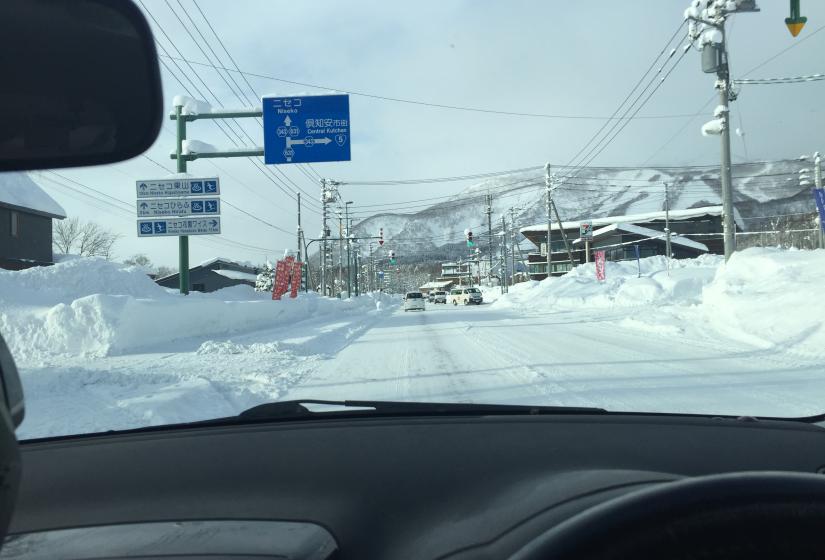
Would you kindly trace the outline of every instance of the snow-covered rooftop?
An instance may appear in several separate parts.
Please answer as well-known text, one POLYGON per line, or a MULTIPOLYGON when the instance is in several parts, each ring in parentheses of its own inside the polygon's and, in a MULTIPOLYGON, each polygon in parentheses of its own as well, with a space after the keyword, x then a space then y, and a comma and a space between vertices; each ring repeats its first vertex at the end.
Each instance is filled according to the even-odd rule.
POLYGON ((257 276, 255 274, 239 271, 231 270, 217 269, 212 272, 231 279, 238 280, 242 280, 255 282, 257 280, 257 276))
MULTIPOLYGON (((665 233, 661 231, 643 227, 627 223, 614 223, 594 231, 593 232, 593 238, 596 239, 611 232, 618 230, 638 235, 649 238, 665 241, 665 233)), ((671 243, 674 244, 692 248, 699 251, 708 252, 707 246, 701 243, 673 233, 671 233, 671 243)), ((584 242, 583 238, 579 238, 573 241, 573 244, 580 244, 584 242)))
POLYGON ((0 173, 0 205, 5 205, 17 207, 61 219, 66 217, 66 211, 25 173, 13 173, 0 173))
MULTIPOLYGON (((608 216, 585 220, 569 221, 561 222, 564 230, 580 228, 581 223, 590 222, 594 227, 617 223, 642 223, 660 220, 665 220, 666 211, 653 212, 631 215, 608 216)), ((710 206, 683 210, 673 210, 668 213, 671 220, 694 218, 707 215, 722 216, 722 206, 710 206)), ((519 229, 521 233, 541 233, 547 231, 547 223, 536 224, 519 229)), ((557 222, 553 222, 550 230, 558 230, 559 226, 557 222)))
POLYGON ((448 280, 444 281, 431 281, 419 287, 419 289, 433 289, 444 288, 454 283, 454 281, 448 280))

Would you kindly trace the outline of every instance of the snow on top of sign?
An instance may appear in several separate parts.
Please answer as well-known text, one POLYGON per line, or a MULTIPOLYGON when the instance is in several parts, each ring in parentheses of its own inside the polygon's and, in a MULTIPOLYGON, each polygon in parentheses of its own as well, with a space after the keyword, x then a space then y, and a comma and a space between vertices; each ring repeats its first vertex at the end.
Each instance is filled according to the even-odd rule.
POLYGON ((10 173, 0 173, 0 203, 27 209, 61 218, 66 218, 66 211, 25 173, 10 173))
POLYGON ((197 140, 182 140, 182 153, 186 155, 194 153, 211 153, 220 151, 217 147, 211 144, 197 140))
POLYGON ((257 275, 255 274, 239 271, 218 269, 211 271, 220 275, 230 279, 237 280, 245 280, 255 282, 257 279, 257 275))
POLYGON ((181 95, 176 95, 173 99, 173 107, 182 106, 182 114, 193 115, 208 113, 212 112, 212 107, 208 102, 181 95))
MULTIPOLYGON (((182 115, 198 115, 219 112, 247 113, 254 114, 258 113, 262 110, 258 107, 226 108, 213 108, 210 103, 182 95, 176 95, 173 99, 172 107, 182 106, 182 115)), ((175 111, 171 111, 169 115, 174 115, 175 111)))
MULTIPOLYGON (((243 152, 257 150, 262 151, 264 147, 258 146, 244 146, 220 148, 214 145, 198 140, 182 140, 182 151, 183 155, 198 154, 221 152, 243 152)), ((171 151, 173 155, 175 152, 174 147, 171 151)), ((191 175, 187 175, 187 177, 191 177, 191 175)))
POLYGON ((338 95, 346 95, 347 92, 332 90, 327 90, 323 91, 304 92, 292 93, 268 93, 261 96, 261 100, 268 98, 287 98, 304 97, 315 96, 338 95))
MULTIPOLYGON (((578 229, 582 223, 590 222, 594 227, 616 223, 643 223, 652 221, 665 219, 665 211, 652 212, 629 215, 624 215, 601 217, 572 221, 561 222, 564 229, 578 229)), ((722 212, 722 206, 708 206, 682 210, 670 210, 670 219, 682 219, 698 217, 706 215, 721 216, 722 212)), ((520 233, 541 232, 546 232, 547 227, 546 223, 529 226, 520 229, 520 233)), ((558 230, 559 228, 557 221, 551 224, 551 230, 558 230)))

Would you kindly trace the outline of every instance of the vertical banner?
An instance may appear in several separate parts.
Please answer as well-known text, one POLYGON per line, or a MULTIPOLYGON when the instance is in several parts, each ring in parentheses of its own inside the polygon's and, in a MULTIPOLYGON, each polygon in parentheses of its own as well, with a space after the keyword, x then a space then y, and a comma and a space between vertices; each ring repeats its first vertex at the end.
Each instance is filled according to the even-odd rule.
POLYGON ((602 251, 594 251, 595 267, 597 280, 601 281, 605 281, 605 251, 601 250, 602 251))
POLYGON ((640 260, 640 248, 638 244, 634 244, 634 250, 637 261, 638 273, 638 274, 639 279, 641 275, 640 260))
POLYGON ((286 288, 281 289, 286 280, 286 273, 287 273, 285 261, 279 260, 276 266, 275 279, 273 283, 272 300, 280 300, 286 288))
POLYGON ((279 299, 289 290, 290 282, 292 278, 292 273, 293 265, 295 258, 291 256, 285 258, 282 262, 284 263, 283 268, 283 275, 282 280, 279 286, 278 297, 277 299, 279 299))
POLYGON ((303 263, 298 261, 294 261, 292 268, 292 272, 291 287, 290 298, 296 298, 298 294, 298 291, 301 286, 303 274, 303 263))

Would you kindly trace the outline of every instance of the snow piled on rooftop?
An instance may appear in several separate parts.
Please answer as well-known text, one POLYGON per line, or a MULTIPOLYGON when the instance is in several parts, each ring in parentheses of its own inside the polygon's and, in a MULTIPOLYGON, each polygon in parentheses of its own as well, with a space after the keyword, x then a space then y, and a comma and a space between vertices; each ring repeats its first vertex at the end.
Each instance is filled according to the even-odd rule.
POLYGON ((66 211, 25 173, 13 172, 0 173, 0 203, 26 208, 36 211, 66 218, 66 211))

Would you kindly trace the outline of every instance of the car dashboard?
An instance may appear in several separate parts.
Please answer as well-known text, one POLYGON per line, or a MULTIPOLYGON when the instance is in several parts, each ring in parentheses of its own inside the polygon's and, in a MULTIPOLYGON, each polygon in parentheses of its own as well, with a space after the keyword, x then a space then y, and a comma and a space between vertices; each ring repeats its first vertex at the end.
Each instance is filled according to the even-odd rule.
MULTIPOLYGON (((7 543, 0 558, 39 558, 27 542, 65 543, 66 535, 89 542, 89 528, 115 542, 132 529, 145 535, 148 526, 168 537, 170 524, 177 529, 175 542, 183 542, 205 522, 226 529, 220 550, 225 558, 249 557, 251 542, 258 557, 318 558, 447 559, 508 558, 549 529, 590 507, 620 495, 692 477, 718 473, 750 471, 820 472, 825 464, 825 429, 804 422, 691 416, 594 414, 547 416, 483 416, 375 418, 275 422, 223 427, 184 427, 23 442, 23 480, 7 543), (277 537, 254 540, 249 532, 277 537)), ((76 558, 124 558, 135 552, 113 548, 104 556, 80 555, 76 558)), ((164 557, 164 549, 149 549, 156 557, 164 557)))

